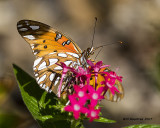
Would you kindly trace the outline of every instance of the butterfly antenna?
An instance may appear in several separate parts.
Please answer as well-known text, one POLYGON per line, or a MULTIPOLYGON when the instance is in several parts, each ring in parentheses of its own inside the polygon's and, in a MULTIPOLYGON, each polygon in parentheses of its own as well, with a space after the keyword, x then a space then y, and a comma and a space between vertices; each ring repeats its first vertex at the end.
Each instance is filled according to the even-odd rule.
POLYGON ((99 46, 94 48, 94 50, 98 50, 96 49, 106 46, 115 44, 119 43, 122 44, 124 42, 120 41, 117 41, 119 42, 111 43, 107 43, 109 44, 99 46))
POLYGON ((95 30, 97 21, 97 17, 95 17, 95 24, 94 28, 92 41, 91 48, 93 47, 94 38, 95 34, 95 30))
POLYGON ((94 60, 96 60, 97 57, 103 48, 102 46, 101 48, 98 52, 94 60))
POLYGON ((95 58, 95 60, 103 48, 105 46, 106 46, 118 43, 122 44, 124 42, 120 41, 117 41, 119 42, 111 43, 107 43, 109 44, 99 46, 94 48, 94 50, 96 50, 100 48, 101 48, 98 52, 95 58))

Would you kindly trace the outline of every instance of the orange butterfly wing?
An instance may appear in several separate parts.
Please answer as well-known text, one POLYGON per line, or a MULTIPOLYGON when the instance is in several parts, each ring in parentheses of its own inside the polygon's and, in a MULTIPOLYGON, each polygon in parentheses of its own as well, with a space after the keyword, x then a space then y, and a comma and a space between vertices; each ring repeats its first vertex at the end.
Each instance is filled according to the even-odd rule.
POLYGON ((28 20, 22 20, 17 23, 17 27, 18 31, 23 38, 29 43, 33 51, 33 53, 36 57, 33 67, 34 72, 37 82, 40 86, 41 87, 47 91, 51 92, 52 91, 56 92, 57 85, 59 85, 59 82, 61 77, 62 67, 58 66, 56 63, 64 62, 67 66, 77 67, 76 66, 80 63, 79 59, 82 52, 80 48, 68 37, 67 37, 63 34, 53 29, 49 26, 45 24, 36 21, 28 20))
MULTIPOLYGON (((104 96, 106 100, 108 100, 114 102, 121 101, 119 100, 123 99, 124 95, 124 90, 121 82, 117 80, 116 80, 114 85, 119 91, 119 93, 117 92, 116 91, 114 96, 109 89, 107 91, 104 96)), ((106 86, 101 84, 100 85, 101 81, 105 81, 104 77, 100 74, 98 74, 97 83, 98 83, 97 88, 98 89, 99 87, 103 87, 106 86)), ((95 87, 95 77, 93 74, 91 77, 90 84, 94 86, 92 87, 95 87)), ((111 69, 107 67, 108 68, 103 68, 99 71, 102 72, 110 72, 111 70, 111 69)))

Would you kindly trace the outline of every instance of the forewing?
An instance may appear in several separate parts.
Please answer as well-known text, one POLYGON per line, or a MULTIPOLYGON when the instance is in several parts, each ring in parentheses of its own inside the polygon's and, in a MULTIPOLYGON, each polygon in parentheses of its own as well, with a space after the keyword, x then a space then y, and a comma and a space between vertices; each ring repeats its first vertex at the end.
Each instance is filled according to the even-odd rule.
POLYGON ((79 56, 80 56, 82 51, 81 50, 71 39, 60 32, 57 31, 53 29, 49 26, 45 24, 36 21, 28 20, 22 20, 17 23, 17 27, 18 31, 20 34, 30 45, 34 55, 36 56, 36 59, 34 63, 33 68, 35 75, 37 81, 40 86, 41 87, 47 91, 51 92, 52 91, 56 92, 57 84, 58 86, 61 77, 62 67, 59 66, 60 62, 64 62, 66 65, 74 67, 78 65, 79 60, 79 56))
POLYGON ((67 37, 63 34, 62 33, 55 30, 49 26, 45 24, 36 21, 28 20, 22 20, 17 23, 17 27, 18 31, 23 38, 29 43, 33 51, 34 55, 37 55, 35 56, 40 57, 48 54, 54 52, 60 52, 58 53, 65 52, 69 52, 77 54, 81 54, 82 51, 81 50, 71 39, 72 38, 67 37))

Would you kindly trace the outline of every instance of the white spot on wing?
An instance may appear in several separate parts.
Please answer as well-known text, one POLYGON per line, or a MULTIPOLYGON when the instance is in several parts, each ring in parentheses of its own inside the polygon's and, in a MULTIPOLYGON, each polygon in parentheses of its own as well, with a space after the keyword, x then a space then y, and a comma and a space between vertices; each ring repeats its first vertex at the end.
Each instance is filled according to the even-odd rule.
POLYGON ((108 90, 105 95, 107 96, 107 100, 108 99, 110 98, 110 94, 108 90))
POLYGON ((25 21, 26 25, 29 25, 29 22, 27 21, 25 21))
POLYGON ((64 69, 60 66, 58 66, 53 69, 55 70, 60 70, 64 69))
POLYGON ((80 65, 80 62, 78 58, 77 61, 78 65, 80 65))
POLYGON ((64 53, 59 53, 58 56, 62 57, 66 57, 68 56, 64 53))
POLYGON ((113 101, 116 101, 117 100, 117 96, 116 93, 113 97, 113 101))
POLYGON ((44 90, 46 86, 44 83, 42 87, 44 90))
POLYGON ((108 72, 108 71, 107 67, 104 71, 104 72, 108 72))
POLYGON ((32 53, 35 55, 39 53, 37 52, 32 53))
POLYGON ((55 80, 54 86, 56 86, 58 84, 60 77, 56 77, 58 78, 55 80))
POLYGON ((118 96, 117 101, 120 101, 120 97, 119 98, 118 96))
POLYGON ((33 29, 31 30, 35 30, 39 29, 39 26, 28 26, 33 29))
POLYGON ((33 70, 36 70, 36 67, 33 67, 33 70))
POLYGON ((19 31, 27 31, 29 29, 25 28, 20 28, 19 31))
POLYGON ((76 65, 78 63, 74 62, 73 61, 73 65, 76 65))
POLYGON ((76 58, 79 58, 79 55, 75 53, 67 52, 66 53, 76 58))
POLYGON ((84 61, 84 57, 83 55, 80 59, 81 63, 82 62, 84 61))
POLYGON ((37 78, 38 74, 38 73, 36 73, 35 75, 37 78))
POLYGON ((34 45, 31 45, 32 50, 34 47, 34 45))
POLYGON ((22 36, 31 40, 35 39, 36 38, 32 35, 24 35, 26 36, 22 36))
POLYGON ((64 84, 61 89, 62 92, 65 86, 64 84))
POLYGON ((68 66, 71 62, 72 64, 72 61, 65 61, 64 63, 68 66))
POLYGON ((33 67, 37 66, 40 62, 42 59, 42 57, 39 58, 34 61, 34 63, 33 67))
POLYGON ((58 59, 54 58, 56 59, 49 59, 49 64, 50 62, 49 66, 50 66, 56 63, 57 61, 58 63, 58 59))
POLYGON ((55 77, 55 73, 52 73, 50 76, 50 81, 53 81, 54 77, 55 77))
POLYGON ((49 87, 48 86, 44 89, 48 92, 49 91, 49 87))
POLYGON ((72 63, 72 67, 74 67, 78 65, 76 64, 78 63, 74 62, 72 63))
POLYGON ((38 68, 38 70, 42 70, 42 69, 46 68, 46 62, 44 61, 38 68))
POLYGON ((43 81, 45 80, 46 76, 47 75, 43 75, 38 81, 38 84, 43 81))
POLYGON ((18 25, 16 26, 18 27, 22 27, 24 25, 20 24, 18 25))
POLYGON ((53 52, 51 53, 47 54, 50 55, 57 53, 55 52, 53 52))
POLYGON ((37 77, 36 79, 38 82, 39 78, 39 77, 37 77))

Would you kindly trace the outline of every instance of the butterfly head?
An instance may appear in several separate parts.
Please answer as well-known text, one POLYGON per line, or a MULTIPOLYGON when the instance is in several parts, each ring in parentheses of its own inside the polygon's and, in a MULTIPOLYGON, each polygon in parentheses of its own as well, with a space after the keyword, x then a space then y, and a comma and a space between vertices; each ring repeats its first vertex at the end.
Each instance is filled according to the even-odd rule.
POLYGON ((92 46, 91 48, 87 48, 86 52, 86 56, 89 58, 91 54, 92 56, 94 54, 94 50, 95 50, 92 46))

